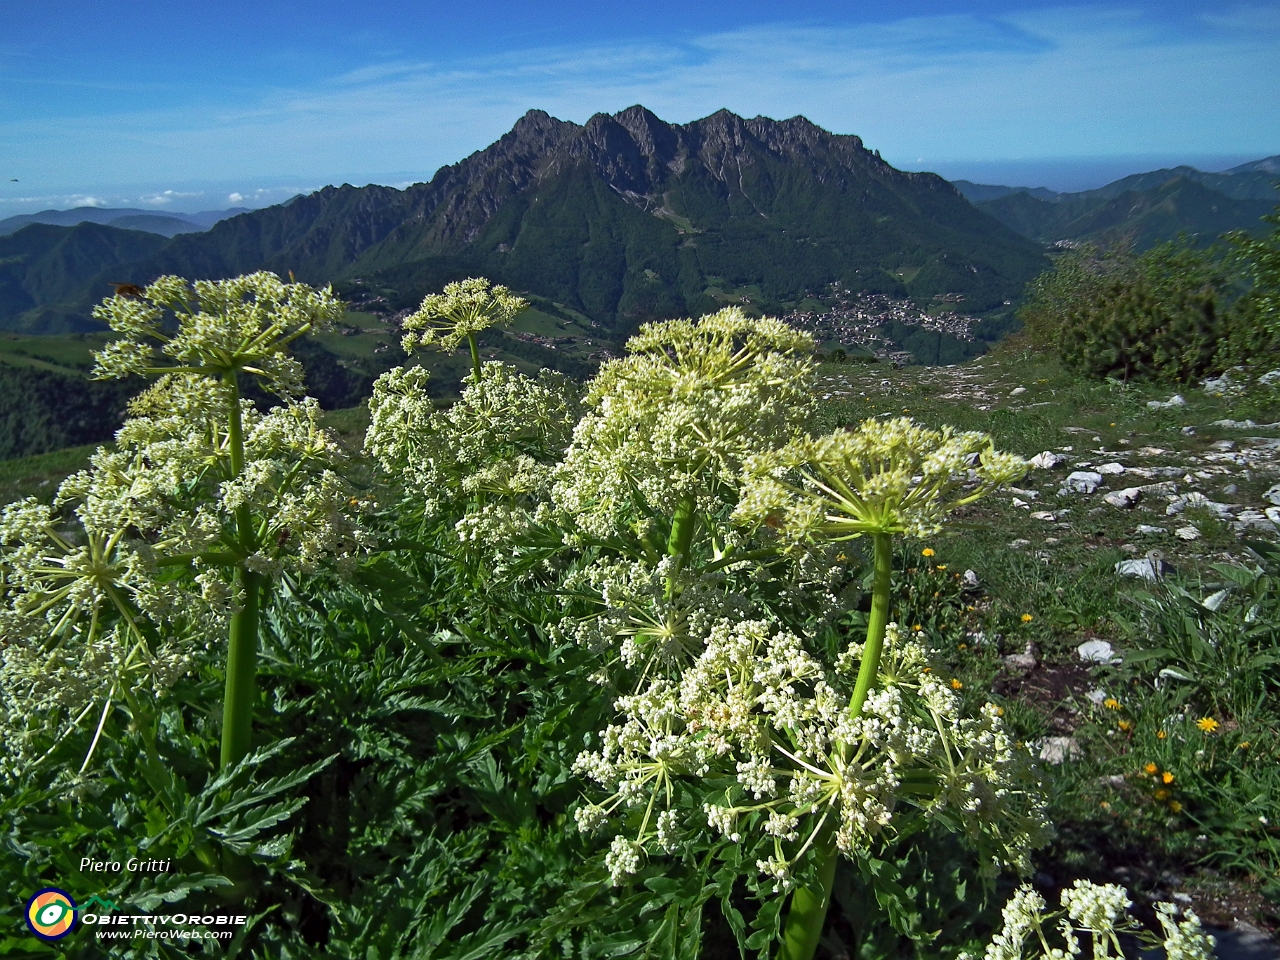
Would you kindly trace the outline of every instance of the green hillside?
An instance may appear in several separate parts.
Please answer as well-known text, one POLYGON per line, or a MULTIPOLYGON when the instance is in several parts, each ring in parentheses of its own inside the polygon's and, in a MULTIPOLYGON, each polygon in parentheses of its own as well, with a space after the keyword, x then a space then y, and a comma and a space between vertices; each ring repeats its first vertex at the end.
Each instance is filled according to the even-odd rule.
MULTIPOLYGON (((43 332, 83 328, 93 304, 110 292, 108 281, 145 283, 164 273, 217 279, 265 268, 316 284, 334 282, 354 308, 389 315, 413 306, 424 294, 460 277, 479 274, 582 314, 618 342, 642 320, 702 312, 715 302, 712 288, 753 289, 752 307, 772 312, 836 281, 858 290, 927 299, 940 294, 962 295, 975 313, 1000 306, 1048 264, 1038 246, 976 210, 939 176, 898 171, 852 136, 834 135, 799 117, 788 120, 744 119, 724 111, 683 126, 667 124, 640 106, 612 115, 597 115, 581 127, 532 110, 495 144, 403 191, 379 186, 331 187, 281 205, 223 220, 206 232, 183 234, 129 256, 124 250, 95 265, 41 276, 38 296, 28 292, 0 305, 0 327, 43 332)), ((31 284, 20 268, 12 283, 24 292, 31 284)))
POLYGON ((1131 243, 1140 251, 1186 234, 1205 246, 1230 230, 1262 231, 1261 217, 1271 212, 1280 194, 1263 199, 1250 198, 1236 199, 1189 177, 1178 176, 1156 184, 1152 173, 1119 181, 1132 183, 1131 187, 1119 192, 1105 188, 1078 194, 1061 194, 1055 199, 1045 199, 1024 191, 1015 191, 992 199, 975 202, 977 207, 1016 232, 1045 244, 1064 240, 1108 243, 1131 243))
POLYGON ((0 328, 46 334, 100 328, 88 315, 86 294, 95 298, 111 293, 107 281, 116 280, 123 265, 153 255, 167 243, 166 238, 153 233, 123 229, 87 222, 72 227, 32 224, 0 239, 0 328))

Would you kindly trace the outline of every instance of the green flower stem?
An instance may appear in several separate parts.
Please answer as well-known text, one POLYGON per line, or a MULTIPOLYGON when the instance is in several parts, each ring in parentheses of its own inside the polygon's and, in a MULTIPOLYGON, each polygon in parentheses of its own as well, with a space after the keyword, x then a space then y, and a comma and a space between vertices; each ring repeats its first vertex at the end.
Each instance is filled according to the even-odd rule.
MULTIPOLYGON (((821 935, 829 905, 838 856, 835 838, 836 826, 832 816, 816 839, 810 855, 816 859, 818 876, 816 886, 798 889, 793 895, 784 930, 783 941, 778 960, 812 960, 821 935)), ((853 716, 860 715, 867 696, 878 674, 889 613, 892 564, 892 534, 876 532, 873 536, 873 563, 872 602, 863 654, 850 706, 853 716)))
POLYGON ((812 960, 819 942, 828 910, 838 857, 836 845, 836 815, 832 812, 816 838, 810 855, 816 858, 818 866, 817 885, 796 890, 791 901, 778 960, 812 960))
MULTIPOLYGON (((220 767, 224 769, 235 764, 249 752, 251 746, 253 705, 256 697, 256 664, 261 576, 240 564, 235 571, 236 590, 242 597, 242 606, 232 617, 230 625, 223 710, 223 722, 220 767)), ((222 378, 229 398, 228 437, 232 477, 239 477, 244 468, 244 443, 239 391, 235 371, 228 371, 222 378)), ((250 510, 245 504, 236 510, 236 532, 240 548, 246 555, 252 551, 255 538, 250 510)))
POLYGON ((478 385, 481 381, 481 362, 477 339, 474 333, 468 333, 467 336, 472 362, 474 382, 478 385))
POLYGON ((239 567, 235 573, 236 586, 242 595, 242 607, 231 619, 223 710, 223 724, 220 763, 222 770, 233 765, 245 757, 251 749, 253 708, 256 697, 256 666, 260 593, 261 589, 260 574, 239 567))
POLYGON ((679 568, 684 566, 687 561, 697 521, 696 512, 696 497, 692 494, 685 494, 679 499, 674 513, 666 551, 668 556, 679 559, 680 563, 668 575, 666 581, 667 598, 673 597, 675 592, 675 578, 679 568))
POLYGON ((869 616, 864 650, 850 705, 854 717, 860 715, 867 696, 877 677, 889 615, 892 565, 892 536, 887 533, 874 533, 873 538, 873 573, 871 611, 869 616))

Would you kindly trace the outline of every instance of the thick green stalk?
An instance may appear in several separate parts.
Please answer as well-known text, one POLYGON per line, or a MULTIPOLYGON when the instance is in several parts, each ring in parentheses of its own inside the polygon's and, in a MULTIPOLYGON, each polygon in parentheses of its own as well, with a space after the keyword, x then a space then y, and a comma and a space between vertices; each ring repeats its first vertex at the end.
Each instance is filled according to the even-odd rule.
POLYGON ((474 382, 478 385, 481 381, 481 362, 477 339, 473 333, 468 333, 467 336, 472 362, 474 382))
POLYGON ((675 578, 679 568, 684 566, 687 561, 697 521, 696 512, 696 497, 692 494, 685 494, 679 499, 674 513, 666 551, 667 555, 679 560, 678 566, 669 573, 666 580, 666 592, 669 599, 675 594, 675 578))
MULTIPOLYGON (((223 723, 220 764, 223 769, 244 758, 251 746, 253 705, 256 698, 256 664, 261 576, 240 564, 235 569, 235 584, 242 596, 242 608, 233 615, 230 624, 223 711, 223 723)), ((244 443, 239 391, 234 372, 229 372, 223 377, 230 403, 228 418, 228 439, 232 477, 239 477, 244 468, 244 443)), ((236 532, 240 550, 247 554, 254 549, 254 533, 251 512, 246 504, 236 510, 236 532)))
POLYGON ((874 533, 873 538, 873 575, 871 609, 868 621, 865 646, 850 706, 853 716, 860 715, 867 696, 878 675, 885 634, 889 616, 892 563, 892 536, 886 533, 874 533))
POLYGON ((811 856, 817 859, 818 871, 816 886, 797 889, 793 895, 788 913, 778 960, 812 960, 819 942, 828 910, 838 857, 835 838, 836 826, 836 812, 832 810, 813 846, 811 856))
POLYGON ((256 699, 256 659, 257 651, 260 589, 260 575, 240 567, 235 572, 236 584, 243 596, 241 609, 233 615, 230 626, 224 698, 220 767, 224 769, 238 762, 248 754, 251 748, 253 707, 256 699))
MULTIPOLYGON (((811 856, 816 859, 818 876, 816 886, 799 889, 793 894, 778 960, 812 960, 821 935, 829 905, 838 856, 835 839, 834 811, 813 846, 811 856)), ((892 563, 892 536, 886 533, 877 533, 873 536, 873 567, 872 600, 863 655, 850 706, 853 716, 860 715, 867 696, 878 675, 889 613, 892 563)))

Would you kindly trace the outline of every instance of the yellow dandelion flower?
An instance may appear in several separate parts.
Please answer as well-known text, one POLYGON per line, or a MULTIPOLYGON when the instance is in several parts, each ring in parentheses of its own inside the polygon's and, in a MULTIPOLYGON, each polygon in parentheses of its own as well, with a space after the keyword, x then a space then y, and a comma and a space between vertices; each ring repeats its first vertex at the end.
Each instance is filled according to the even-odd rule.
POLYGON ((1170 795, 1170 791, 1162 788, 1157 790, 1154 795, 1157 801, 1165 801, 1170 795))
POLYGON ((941 571, 945 571, 948 567, 944 564, 937 564, 934 569, 941 571))
POLYGON ((1133 723, 1126 720, 1122 720, 1118 722, 1118 726, 1121 731, 1128 732, 1133 731, 1133 723))
POLYGON ((1196 720, 1196 726, 1205 733, 1211 734, 1217 731, 1220 725, 1216 719, 1209 717, 1204 717, 1196 720))
POLYGON ((935 555, 935 551, 931 548, 925 547, 921 552, 923 557, 932 557, 935 555))
POLYGON ((958 679, 951 679, 951 685, 952 689, 957 690, 962 689, 963 685, 962 681, 958 679))
POLYGON ((843 562, 847 560, 847 554, 841 553, 835 558, 839 562, 843 562))
POLYGON ((1021 622, 1025 623, 1029 623, 1034 619, 1033 615, 1025 613, 1021 615, 1021 622))
POLYGON ((1104 707, 1110 710, 1117 711, 1123 708, 1121 704, 1116 698, 1108 698, 1103 701, 1104 707))
POLYGON ((1167 784, 1171 784, 1175 778, 1173 774, 1169 771, 1165 771, 1162 775, 1161 779, 1163 783, 1167 784))
POLYGON ((1158 769, 1157 765, 1153 763, 1147 763, 1144 768, 1144 771, 1149 775, 1153 775, 1157 773, 1158 769))
POLYGON ((963 651, 968 649, 968 645, 963 643, 958 645, 958 650, 963 651))
POLYGON ((1003 717, 1005 713, 1004 707, 997 706, 996 711, 998 717, 1003 717))
POLYGON ((1181 812, 1184 806, 1177 800, 1172 800, 1169 804, 1169 809, 1172 813, 1177 814, 1181 812))
POLYGON ((1167 732, 1163 730, 1159 730, 1157 733, 1157 737, 1159 740, 1163 740, 1167 738, 1167 732))
POLYGON ((1100 807, 1105 810, 1109 810, 1111 806, 1109 802, 1105 801, 1100 801, 1100 807))

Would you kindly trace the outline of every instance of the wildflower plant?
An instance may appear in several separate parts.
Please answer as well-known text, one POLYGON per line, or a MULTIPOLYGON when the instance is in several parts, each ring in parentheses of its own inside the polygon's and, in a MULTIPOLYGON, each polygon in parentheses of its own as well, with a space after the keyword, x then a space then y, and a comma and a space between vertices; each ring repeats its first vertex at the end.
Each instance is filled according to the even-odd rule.
POLYGON ((865 856, 886 831, 906 830, 916 817, 939 822, 970 837, 981 850, 987 874, 1004 864, 1026 868, 1028 852, 1047 835, 1027 752, 1010 741, 994 705, 964 719, 957 693, 932 671, 928 651, 887 623, 893 537, 935 535, 949 513, 1024 475, 1025 462, 994 450, 985 435, 928 430, 907 420, 869 421, 852 430, 814 439, 805 433, 811 404, 812 342, 784 325, 729 309, 702 319, 647 325, 629 345, 631 355, 606 366, 588 390, 587 407, 552 493, 572 544, 597 547, 596 559, 566 585, 599 592, 601 613, 561 627, 612 658, 623 691, 615 700, 620 719, 601 733, 599 748, 581 753, 575 769, 610 795, 578 810, 580 829, 619 828, 605 862, 615 883, 699 833, 761 852, 755 862, 768 890, 792 896, 783 953, 792 960, 812 957, 826 912, 837 855, 865 856), (838 585, 813 569, 838 572, 841 543, 868 534, 873 542, 872 609, 865 642, 848 643, 834 664, 816 655, 818 634, 841 608, 838 585))
POLYGON ((137 295, 117 294, 96 307, 95 314, 123 336, 100 351, 95 377, 159 376, 159 380, 132 402, 114 449, 99 449, 87 470, 66 478, 54 502, 76 520, 74 533, 62 533, 54 515, 32 501, 7 510, 2 528, 7 622, 27 623, 22 644, 6 644, 4 693, 13 714, 30 715, 31 697, 68 676, 67 662, 106 663, 95 689, 71 685, 104 700, 99 731, 115 695, 126 696, 138 688, 134 676, 143 666, 155 685, 183 670, 183 657, 227 634, 221 764, 225 769, 250 751, 259 616, 265 589, 279 576, 313 571, 322 561, 355 557, 372 543, 358 519, 365 506, 340 473, 346 455, 320 424, 316 401, 301 398, 301 368, 286 350, 290 342, 341 317, 343 307, 329 292, 259 273, 224 281, 196 281, 164 276, 137 295), (242 376, 257 376, 288 402, 262 415, 240 395, 242 376), (53 629, 29 626, 40 617, 53 629))
POLYGON ((473 383, 481 382, 481 365, 477 335, 492 326, 509 324, 516 315, 528 307, 528 303, 501 285, 495 285, 482 278, 470 278, 446 285, 443 292, 425 297, 418 310, 404 320, 403 327, 407 332, 403 339, 403 348, 410 354, 415 348, 435 345, 445 352, 453 352, 465 338, 469 346, 473 368, 473 383))

